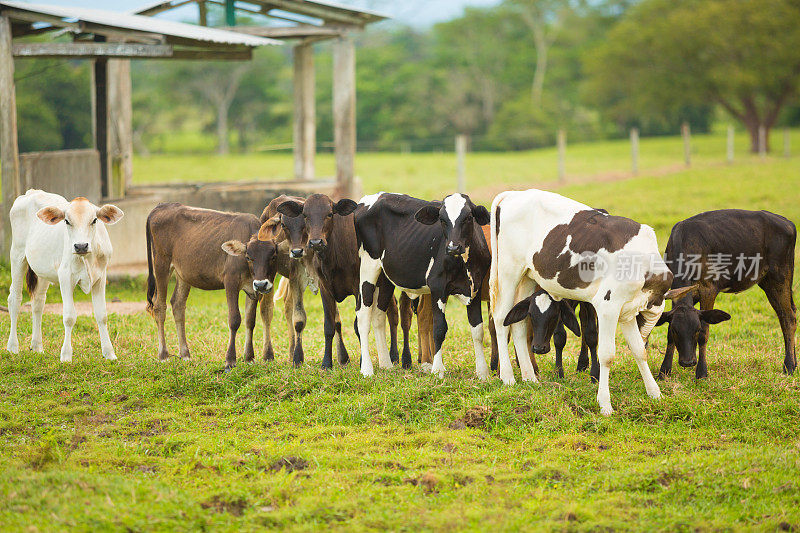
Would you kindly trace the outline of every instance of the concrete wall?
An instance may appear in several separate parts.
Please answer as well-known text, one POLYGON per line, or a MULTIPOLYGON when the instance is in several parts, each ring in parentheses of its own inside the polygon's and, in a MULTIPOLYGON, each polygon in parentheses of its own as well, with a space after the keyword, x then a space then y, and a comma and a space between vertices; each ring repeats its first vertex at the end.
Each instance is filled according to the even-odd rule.
POLYGON ((85 197, 97 205, 101 200, 99 151, 92 149, 81 149, 79 150, 66 150, 47 152, 33 152, 20 154, 20 177, 22 184, 22 192, 32 188, 39 189, 64 196, 68 201, 79 196, 85 197))
POLYGON ((109 201, 124 211, 124 218, 115 225, 107 226, 114 250, 109 274, 134 274, 146 272, 147 261, 145 227, 147 217, 152 209, 160 202, 176 202, 191 206, 226 211, 252 213, 259 217, 267 203, 281 194, 306 196, 314 192, 324 193, 335 197, 335 182, 283 182, 273 183, 256 182, 248 183, 139 187, 129 189, 124 199, 109 201))

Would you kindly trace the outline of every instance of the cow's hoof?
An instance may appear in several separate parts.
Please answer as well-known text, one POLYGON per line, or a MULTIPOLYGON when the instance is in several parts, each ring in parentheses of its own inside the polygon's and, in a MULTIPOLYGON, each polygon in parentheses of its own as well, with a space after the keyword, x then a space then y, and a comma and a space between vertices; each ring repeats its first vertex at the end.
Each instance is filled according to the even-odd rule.
POLYGON ((420 364, 420 370, 425 373, 432 373, 432 364, 427 362, 420 364))
POLYGON ((485 369, 476 371, 476 374, 479 380, 484 381, 488 380, 488 379, 490 375, 489 370, 485 368, 485 369))
POLYGON ((650 398, 655 399, 661 399, 662 395, 660 389, 656 388, 655 390, 647 390, 647 393, 650 398))
POLYGON ((366 369, 362 368, 360 372, 362 375, 362 376, 366 378, 371 377, 374 375, 374 370, 370 368, 371 369, 366 369))
POLYGON ((117 360, 117 357, 115 353, 113 352, 112 352, 108 354, 104 354, 104 357, 106 360, 113 361, 117 360))
POLYGON ((516 381, 514 376, 512 372, 508 375, 503 375, 501 374, 500 378, 502 382, 506 385, 510 386, 515 385, 516 381))
POLYGON ((72 361, 72 354, 70 353, 64 353, 62 352, 60 356, 60 361, 63 363, 67 363, 72 361))
POLYGON ((443 379, 445 374, 446 370, 444 366, 438 367, 431 366, 431 372, 432 374, 437 376, 439 379, 443 379))
POLYGON ((600 411, 602 416, 611 416, 614 412, 611 406, 609 405, 610 406, 601 407, 600 411))
POLYGON ((41 340, 37 341, 38 342, 31 341, 30 348, 33 352, 43 353, 44 349, 43 344, 41 340))
POLYGON ((18 354, 19 352, 19 345, 17 340, 12 341, 10 339, 7 345, 7 350, 10 352, 14 354, 18 354))
POLYGON ((537 383, 539 382, 535 373, 534 371, 533 373, 529 374, 525 374, 523 373, 522 377, 522 381, 525 382, 537 383))

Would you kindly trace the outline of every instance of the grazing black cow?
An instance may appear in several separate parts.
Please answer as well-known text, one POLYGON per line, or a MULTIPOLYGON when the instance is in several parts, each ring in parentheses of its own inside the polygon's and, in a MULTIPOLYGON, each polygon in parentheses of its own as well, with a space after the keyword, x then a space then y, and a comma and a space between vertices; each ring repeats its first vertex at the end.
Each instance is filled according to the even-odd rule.
POLYGON ((669 323, 667 349, 658 377, 663 378, 671 373, 674 351, 677 346, 680 365, 684 367, 696 366, 696 379, 707 377, 706 348, 710 325, 730 319, 730 314, 712 308, 719 292, 739 293, 757 284, 765 293, 779 320, 785 343, 784 372, 792 374, 797 365, 794 342, 796 326, 796 311, 792 291, 796 229, 794 224, 782 216, 766 211, 727 209, 701 213, 678 223, 673 227, 665 250, 665 260, 674 273, 673 288, 694 287, 686 296, 674 302, 673 309, 662 314, 657 324, 669 323), (701 304, 699 310, 694 307, 697 302, 701 304))
MULTIPOLYGON (((290 243, 291 255, 296 258, 304 257, 306 246, 312 254, 306 258, 309 269, 318 277, 324 313, 325 351, 322 364, 323 368, 332 368, 332 341, 335 333, 339 335, 338 354, 339 362, 344 365, 350 360, 341 338, 341 325, 336 304, 351 295, 358 298, 358 275, 360 262, 354 224, 354 212, 359 206, 351 199, 342 199, 335 203, 325 194, 312 194, 303 202, 289 199, 276 207, 282 215, 281 224, 290 243)), ((396 301, 393 295, 394 288, 384 276, 380 281, 379 309, 382 313, 376 319, 376 341, 379 353, 386 353, 389 360, 396 362, 398 358, 397 341, 398 314, 396 301), (384 318, 388 315, 391 338, 391 351, 386 350, 384 318)), ((406 329, 404 352, 408 352, 408 337, 406 329)))
MULTIPOLYGON (((442 355, 442 346, 447 329, 444 311, 449 295, 455 296, 465 304, 472 332, 476 361, 476 371, 479 377, 487 378, 489 373, 483 354, 483 329, 479 295, 485 275, 490 265, 490 254, 480 226, 489 223, 489 214, 485 207, 474 205, 467 195, 455 194, 448 196, 443 201, 429 202, 401 194, 380 193, 362 199, 365 208, 356 213, 355 226, 359 244, 360 266, 360 290, 361 304, 356 314, 361 344, 361 374, 369 377, 374 373, 367 340, 375 302, 375 289, 381 274, 404 292, 414 295, 430 293, 432 300, 435 354, 431 371, 442 377, 445 371, 442 355)), ((379 364, 382 369, 391 365, 379 352, 379 364)))

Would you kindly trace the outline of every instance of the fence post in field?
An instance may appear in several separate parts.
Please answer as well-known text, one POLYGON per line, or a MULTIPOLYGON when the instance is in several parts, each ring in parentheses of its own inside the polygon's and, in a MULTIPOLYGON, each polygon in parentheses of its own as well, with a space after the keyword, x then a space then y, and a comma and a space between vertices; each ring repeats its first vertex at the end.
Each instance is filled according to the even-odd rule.
POLYGON ((681 126, 681 133, 683 140, 684 154, 684 158, 685 164, 688 168, 691 164, 691 135, 689 123, 685 122, 681 126))
POLYGON ((784 129, 783 133, 784 149, 784 157, 789 158, 790 156, 790 131, 788 127, 784 129))
POLYGON ((729 164, 734 162, 734 127, 730 124, 727 129, 727 161, 729 164))
POLYGON ((762 158, 766 158, 766 129, 762 124, 758 130, 758 144, 759 154, 762 158))
POLYGON ((632 162, 632 171, 633 175, 638 175, 639 144, 639 132, 638 128, 633 127, 630 131, 631 150, 632 162))
POLYGON ((401 153, 406 154, 410 153, 411 151, 411 147, 409 142, 403 142, 401 145, 401 153))
POLYGON ((557 135, 558 157, 558 179, 561 184, 565 181, 565 162, 566 140, 566 133, 564 129, 559 129, 557 135))
POLYGON ((457 160, 457 192, 461 193, 465 193, 465 158, 467 146, 467 140, 466 135, 460 134, 456 136, 455 145, 457 160))

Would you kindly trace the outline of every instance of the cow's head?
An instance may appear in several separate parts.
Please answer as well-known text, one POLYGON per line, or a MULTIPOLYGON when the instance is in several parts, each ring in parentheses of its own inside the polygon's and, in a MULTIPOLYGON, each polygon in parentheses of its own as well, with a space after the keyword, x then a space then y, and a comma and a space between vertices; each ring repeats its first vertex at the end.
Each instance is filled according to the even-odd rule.
POLYGON ((529 317, 531 318, 533 336, 531 350, 537 354, 544 354, 549 352, 551 339, 560 319, 568 329, 578 336, 582 333, 573 309, 566 300, 556 301, 543 289, 538 288, 533 294, 516 304, 509 312, 504 320, 504 325, 508 326, 529 317))
POLYGON ((325 194, 312 194, 302 204, 293 200, 289 200, 282 203, 276 208, 282 216, 281 221, 290 243, 290 255, 294 258, 299 258, 303 256, 303 250, 307 247, 314 252, 325 252, 332 227, 334 216, 346 216, 352 213, 358 205, 352 199, 342 199, 335 203, 325 194))
MULTIPOLYGON (((270 222, 267 221, 257 235, 252 236, 246 244, 238 240, 231 240, 222 244, 222 249, 231 256, 244 258, 247 262, 253 279, 252 286, 255 293, 266 293, 272 290, 277 270, 278 245, 275 238, 263 228, 270 222)), ((273 223, 273 227, 278 225, 273 223)))
POLYGON ((123 216, 123 212, 116 206, 109 204, 98 207, 85 198, 79 197, 73 200, 63 209, 54 206, 44 207, 37 212, 37 217, 47 224, 54 225, 64 221, 66 228, 67 242, 71 252, 78 255, 85 255, 93 252, 92 245, 95 241, 96 228, 98 223, 113 224, 120 220, 123 216))
POLYGON ((695 308, 692 293, 697 286, 693 286, 670 290, 664 297, 674 299, 672 310, 663 313, 656 324, 656 326, 668 323, 668 340, 675 345, 679 356, 679 364, 683 367, 691 367, 697 364, 697 346, 702 334, 703 324, 716 324, 728 320, 732 317, 727 313, 719 309, 705 310, 699 310, 695 308))
POLYGON ((417 211, 415 215, 416 220, 422 224, 431 225, 440 222, 444 232, 447 253, 452 256, 460 256, 466 252, 472 244, 473 236, 477 235, 474 224, 481 226, 489 224, 491 218, 486 208, 480 205, 476 206, 467 195, 457 193, 448 196, 441 202, 431 202, 417 211))

